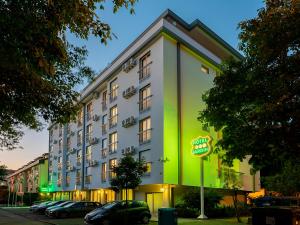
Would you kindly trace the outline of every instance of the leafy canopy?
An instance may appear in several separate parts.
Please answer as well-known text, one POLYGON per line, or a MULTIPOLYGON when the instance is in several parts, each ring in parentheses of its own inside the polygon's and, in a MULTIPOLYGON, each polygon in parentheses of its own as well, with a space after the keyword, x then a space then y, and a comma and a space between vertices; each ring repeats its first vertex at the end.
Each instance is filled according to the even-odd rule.
POLYGON ((0 181, 4 181, 7 174, 7 166, 5 165, 0 165, 0 181))
MULTIPOLYGON (((83 47, 73 46, 66 39, 66 32, 71 32, 79 38, 87 40, 90 35, 96 36, 104 45, 111 36, 111 30, 109 25, 102 21, 98 12, 104 9, 105 0, 0 0, 0 83, 0 150, 7 149, 11 150, 15 148, 22 133, 20 129, 23 126, 39 130, 42 126, 40 118, 46 121, 55 121, 64 123, 75 116, 77 108, 76 103, 78 94, 73 88, 87 78, 92 78, 94 74, 92 70, 84 64, 88 51, 83 47)), ((112 0, 113 9, 114 13, 123 7, 130 9, 131 14, 136 0, 112 0)))
POLYGON ((117 165, 111 168, 110 169, 112 173, 114 176, 110 181, 110 183, 111 187, 114 191, 119 192, 124 189, 135 189, 142 182, 141 178, 147 170, 144 160, 135 160, 130 154, 126 154, 123 158, 121 158, 117 165))
POLYGON ((214 126, 217 131, 222 131, 223 137, 217 142, 217 151, 225 149, 224 161, 230 164, 235 157, 241 160, 247 155, 251 155, 250 163, 258 170, 268 166, 277 165, 281 167, 284 162, 292 161, 296 158, 300 158, 300 42, 300 5, 295 1, 276 0, 276 1, 267 0, 265 8, 260 9, 256 18, 241 22, 239 26, 241 30, 240 37, 240 48, 244 53, 245 57, 241 61, 229 60, 222 66, 222 74, 214 79, 215 86, 204 95, 203 99, 207 105, 206 109, 200 113, 199 120, 214 126))

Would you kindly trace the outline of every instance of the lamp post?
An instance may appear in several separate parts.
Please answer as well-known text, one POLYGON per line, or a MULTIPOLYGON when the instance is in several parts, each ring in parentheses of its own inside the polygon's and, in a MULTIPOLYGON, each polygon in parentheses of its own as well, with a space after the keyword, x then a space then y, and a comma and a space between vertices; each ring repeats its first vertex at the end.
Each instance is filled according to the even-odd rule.
POLYGON ((198 217, 198 219, 207 219, 207 216, 205 215, 204 198, 204 161, 203 157, 207 156, 208 155, 212 152, 212 145, 211 147, 212 138, 209 136, 200 136, 192 140, 191 146, 192 144, 192 154, 195 156, 200 157, 200 214, 198 217))

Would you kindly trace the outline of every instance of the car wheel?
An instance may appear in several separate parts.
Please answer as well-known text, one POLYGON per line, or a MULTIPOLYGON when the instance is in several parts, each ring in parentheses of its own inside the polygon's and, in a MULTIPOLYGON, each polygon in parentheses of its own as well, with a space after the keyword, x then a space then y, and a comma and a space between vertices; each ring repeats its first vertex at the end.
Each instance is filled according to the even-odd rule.
POLYGON ((68 217, 68 213, 64 212, 65 213, 61 213, 60 217, 61 215, 61 218, 67 218, 68 217))
POLYGON ((143 215, 141 218, 142 225, 143 224, 148 224, 150 219, 148 215, 143 215))

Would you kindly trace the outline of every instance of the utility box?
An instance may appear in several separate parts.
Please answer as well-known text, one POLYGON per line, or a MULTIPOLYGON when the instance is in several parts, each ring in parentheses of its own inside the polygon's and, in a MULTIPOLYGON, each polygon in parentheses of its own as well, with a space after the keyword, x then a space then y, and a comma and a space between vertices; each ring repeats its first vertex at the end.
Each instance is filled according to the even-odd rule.
POLYGON ((161 208, 159 209, 158 210, 158 225, 178 225, 178 219, 176 209, 172 208, 161 208))
POLYGON ((280 207, 260 207, 256 208, 252 208, 251 210, 252 214, 252 225, 300 225, 300 208, 280 207))

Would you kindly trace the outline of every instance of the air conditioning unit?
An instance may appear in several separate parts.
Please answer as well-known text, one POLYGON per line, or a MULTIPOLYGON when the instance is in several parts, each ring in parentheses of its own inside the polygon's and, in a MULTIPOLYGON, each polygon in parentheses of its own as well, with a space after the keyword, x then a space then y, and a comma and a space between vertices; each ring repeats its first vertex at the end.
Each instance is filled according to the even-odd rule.
POLYGON ((98 165, 98 161, 97 160, 93 160, 89 162, 89 166, 93 167, 98 165))
POLYGON ((97 115, 93 115, 92 119, 94 120, 92 121, 96 121, 95 122, 99 120, 100 117, 97 115))
POLYGON ((53 143, 56 144, 59 142, 56 140, 54 140, 53 143))
POLYGON ((130 58, 127 62, 123 64, 122 69, 124 72, 128 73, 131 69, 135 67, 137 63, 137 60, 133 58, 130 58))
POLYGON ((76 152, 78 150, 76 148, 72 148, 71 150, 70 148, 70 153, 72 154, 76 152))
POLYGON ((99 139, 95 137, 91 139, 90 144, 93 145, 98 144, 99 140, 99 139))
POLYGON ((135 154, 136 152, 136 150, 134 146, 129 146, 131 147, 127 147, 123 149, 122 148, 122 153, 123 155, 128 154, 135 154))
POLYGON ((69 166, 68 170, 70 171, 74 171, 75 169, 75 167, 73 166, 69 166))
POLYGON ((96 91, 96 92, 93 93, 93 97, 94 99, 98 99, 100 97, 100 93, 96 91))
POLYGON ((122 121, 122 126, 125 128, 129 127, 135 124, 136 123, 136 119, 132 116, 122 121))
POLYGON ((123 97, 127 99, 134 95, 135 94, 137 89, 133 86, 128 87, 126 90, 123 91, 123 97))

